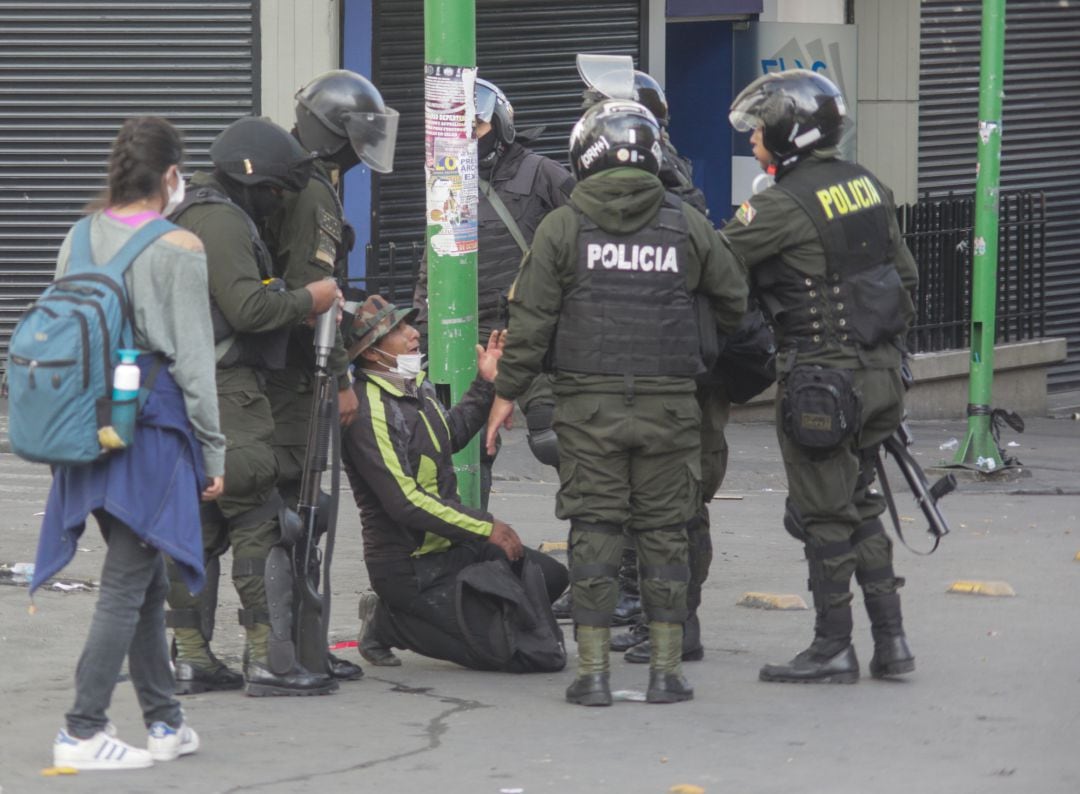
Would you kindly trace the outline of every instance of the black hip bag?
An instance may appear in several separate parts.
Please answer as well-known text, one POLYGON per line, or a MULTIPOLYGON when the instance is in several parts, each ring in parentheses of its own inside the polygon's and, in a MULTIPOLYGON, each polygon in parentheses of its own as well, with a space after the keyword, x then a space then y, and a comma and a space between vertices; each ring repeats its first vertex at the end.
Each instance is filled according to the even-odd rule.
POLYGON ((861 402, 855 390, 852 370, 831 369, 810 365, 798 365, 791 370, 785 380, 781 409, 784 431, 793 442, 807 449, 825 452, 834 449, 858 430, 861 417, 861 402))

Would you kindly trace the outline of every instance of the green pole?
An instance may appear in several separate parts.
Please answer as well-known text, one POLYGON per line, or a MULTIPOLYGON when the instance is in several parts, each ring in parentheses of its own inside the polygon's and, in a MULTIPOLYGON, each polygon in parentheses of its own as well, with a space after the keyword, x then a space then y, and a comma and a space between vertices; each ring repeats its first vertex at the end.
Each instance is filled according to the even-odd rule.
MULTIPOLYGON (((473 122, 473 92, 476 58, 475 27, 475 0, 424 0, 425 57, 425 155, 429 321, 429 374, 446 403, 457 404, 476 376, 477 306, 477 158, 473 122)), ((480 504, 479 439, 474 439, 453 457, 462 503, 476 507, 480 504)))
POLYGON ((1005 0, 983 0, 982 13, 979 114, 978 167, 976 183, 972 291, 971 349, 967 434, 954 459, 953 465, 973 467, 985 473, 1004 468, 1000 452, 992 436, 990 420, 995 332, 998 247, 998 211, 1004 59, 1005 0))

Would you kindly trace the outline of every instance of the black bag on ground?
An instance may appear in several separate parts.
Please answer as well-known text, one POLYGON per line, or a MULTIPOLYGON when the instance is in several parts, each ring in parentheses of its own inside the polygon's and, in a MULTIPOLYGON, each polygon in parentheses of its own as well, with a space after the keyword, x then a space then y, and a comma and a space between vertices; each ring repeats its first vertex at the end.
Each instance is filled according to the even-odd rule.
POLYGON ((539 566, 526 558, 521 563, 521 575, 516 575, 507 560, 491 560, 472 564, 461 570, 457 577, 456 598, 459 624, 479 668, 519 673, 536 672, 558 672, 566 666, 566 656, 563 635, 552 612, 542 571, 539 566))
POLYGON ((822 452, 833 450, 858 429, 861 416, 861 403, 855 390, 852 370, 832 369, 809 365, 798 365, 785 378, 781 409, 784 431, 791 440, 805 449, 822 452))

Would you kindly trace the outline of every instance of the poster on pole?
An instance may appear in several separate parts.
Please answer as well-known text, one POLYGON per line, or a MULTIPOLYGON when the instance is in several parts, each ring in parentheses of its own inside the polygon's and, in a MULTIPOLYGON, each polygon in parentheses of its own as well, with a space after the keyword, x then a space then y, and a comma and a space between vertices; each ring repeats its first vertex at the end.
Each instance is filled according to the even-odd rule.
POLYGON ((460 256, 476 253, 478 247, 476 146, 473 140, 475 109, 474 91, 476 76, 476 68, 427 64, 425 68, 425 142, 426 218, 428 226, 435 228, 431 237, 432 251, 439 256, 460 256))

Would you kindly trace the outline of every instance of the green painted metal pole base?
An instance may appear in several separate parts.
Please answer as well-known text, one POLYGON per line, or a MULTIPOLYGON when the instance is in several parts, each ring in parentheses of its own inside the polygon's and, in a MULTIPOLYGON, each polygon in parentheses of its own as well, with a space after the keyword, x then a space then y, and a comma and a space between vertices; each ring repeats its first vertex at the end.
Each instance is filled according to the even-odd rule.
POLYGON ((967 433, 964 440, 960 445, 953 461, 948 466, 973 469, 983 473, 991 473, 1009 468, 1003 463, 999 449, 992 435, 989 415, 969 416, 967 433))

